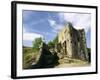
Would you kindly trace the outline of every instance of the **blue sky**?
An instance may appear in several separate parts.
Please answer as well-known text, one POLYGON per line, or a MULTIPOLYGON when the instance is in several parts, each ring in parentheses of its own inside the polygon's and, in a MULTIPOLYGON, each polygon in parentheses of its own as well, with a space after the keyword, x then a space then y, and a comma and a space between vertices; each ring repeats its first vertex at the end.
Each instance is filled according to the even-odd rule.
POLYGON ((22 22, 23 26, 23 45, 26 46, 32 47, 32 41, 36 38, 41 37, 47 42, 48 42, 56 37, 57 33, 63 28, 65 23, 70 22, 72 23, 74 28, 79 29, 80 29, 84 28, 86 33, 87 46, 90 47, 91 47, 90 43, 91 41, 90 37, 91 39, 91 14, 81 13, 71 13, 65 12, 67 13, 60 12, 56 12, 40 11, 24 10, 23 11, 23 15, 22 13, 23 17, 22 16, 23 24, 22 22))

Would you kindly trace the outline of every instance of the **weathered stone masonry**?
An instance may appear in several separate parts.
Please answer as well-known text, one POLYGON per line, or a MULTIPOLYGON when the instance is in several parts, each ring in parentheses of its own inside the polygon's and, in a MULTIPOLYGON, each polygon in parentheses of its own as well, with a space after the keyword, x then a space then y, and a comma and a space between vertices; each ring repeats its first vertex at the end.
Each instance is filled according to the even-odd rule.
POLYGON ((40 51, 37 59, 37 63, 36 64, 31 66, 30 68, 47 68, 54 67, 61 63, 69 63, 73 61, 75 59, 84 60, 88 61, 88 54, 87 50, 86 41, 85 33, 84 29, 77 30, 74 28, 73 27, 71 23, 68 23, 58 34, 58 43, 59 44, 55 45, 55 49, 52 49, 55 51, 51 51, 48 47, 48 45, 47 45, 43 42, 42 44, 41 42, 40 51))
POLYGON ((84 29, 77 30, 74 28, 73 27, 71 23, 68 23, 58 34, 58 44, 56 46, 56 50, 58 54, 59 58, 64 58, 65 57, 79 59, 84 60, 88 60, 87 48, 86 43, 85 33, 84 29))

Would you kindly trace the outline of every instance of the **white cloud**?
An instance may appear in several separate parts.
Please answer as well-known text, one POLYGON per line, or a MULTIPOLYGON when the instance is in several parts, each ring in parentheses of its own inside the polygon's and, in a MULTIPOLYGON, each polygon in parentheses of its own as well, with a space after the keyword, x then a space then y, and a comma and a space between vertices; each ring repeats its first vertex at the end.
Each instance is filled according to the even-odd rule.
MULTIPOLYGON (((59 17, 60 21, 69 22, 71 22, 74 28, 79 29, 85 29, 85 32, 89 32, 88 31, 91 27, 91 15, 90 14, 78 13, 59 13, 59 17)), ((57 24, 56 21, 55 21, 51 19, 48 20, 48 21, 51 27, 54 29, 53 32, 56 32, 62 29, 63 25, 61 24, 57 24)))
POLYGON ((54 33, 58 33, 56 32, 58 31, 53 29, 52 32, 54 33))
POLYGON ((88 31, 91 26, 91 15, 89 14, 85 14, 79 13, 81 14, 77 13, 59 13, 59 15, 60 19, 66 21, 67 22, 71 22, 73 24, 74 28, 79 29, 80 29, 84 28, 86 32, 88 31))
POLYGON ((23 40, 28 41, 32 41, 36 38, 42 37, 42 38, 44 37, 40 34, 34 33, 26 32, 25 28, 23 28, 23 40))
POLYGON ((62 28, 62 25, 55 23, 57 22, 51 19, 48 20, 48 21, 51 27, 54 29, 53 32, 56 32, 62 28))
POLYGON ((52 27, 53 26, 56 24, 56 23, 57 22, 51 19, 49 19, 48 21, 52 27))

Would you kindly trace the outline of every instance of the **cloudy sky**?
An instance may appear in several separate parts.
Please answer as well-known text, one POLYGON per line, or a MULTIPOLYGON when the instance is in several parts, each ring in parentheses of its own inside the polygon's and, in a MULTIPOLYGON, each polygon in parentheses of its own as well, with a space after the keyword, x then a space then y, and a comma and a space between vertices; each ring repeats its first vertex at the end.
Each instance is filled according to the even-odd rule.
POLYGON ((74 28, 79 29, 80 29, 84 28, 86 33, 87 46, 90 47, 91 47, 90 42, 91 44, 91 39, 90 41, 91 35, 91 14, 81 13, 73 13, 65 12, 67 13, 59 12, 52 12, 44 11, 46 12, 42 11, 35 11, 27 10, 23 10, 23 18, 22 16, 23 24, 22 22, 23 26, 23 45, 26 46, 32 47, 32 42, 35 38, 42 37, 44 39, 45 39, 46 42, 48 42, 53 39, 54 39, 57 34, 64 26, 63 26, 65 23, 70 22, 72 23, 74 28))

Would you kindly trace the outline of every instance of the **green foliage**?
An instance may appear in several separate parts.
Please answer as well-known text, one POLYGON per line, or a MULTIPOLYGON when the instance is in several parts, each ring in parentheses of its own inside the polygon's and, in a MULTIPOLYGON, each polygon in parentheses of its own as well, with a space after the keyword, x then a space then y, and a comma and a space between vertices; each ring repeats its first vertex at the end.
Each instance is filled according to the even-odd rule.
MULTIPOLYGON (((37 62, 38 55, 39 51, 39 48, 41 44, 42 41, 43 43, 41 36, 40 38, 36 38, 33 42, 33 44, 32 48, 28 47, 23 47, 23 69, 27 69, 30 68, 30 67, 32 63, 33 62, 37 62)), ((48 44, 49 48, 51 49, 55 47, 55 44, 59 43, 58 42, 58 36, 56 36, 54 40, 50 41, 48 44)))
POLYGON ((36 59, 38 54, 37 53, 39 52, 33 52, 32 48, 27 47, 23 47, 23 69, 27 69, 31 66, 32 62, 36 62, 36 59))
POLYGON ((49 42, 48 43, 49 49, 56 47, 55 46, 58 42, 58 36, 57 36, 54 38, 55 39, 49 42))
POLYGON ((27 48, 29 47, 25 48, 27 47, 23 47, 23 53, 31 53, 32 52, 32 48, 27 48))
POLYGON ((51 41, 47 43, 49 44, 48 45, 49 49, 54 48, 55 44, 51 41))
POLYGON ((53 41, 54 44, 57 44, 58 42, 58 34, 53 41))
POLYGON ((42 40, 41 36, 40 38, 36 38, 33 42, 33 47, 32 48, 34 52, 39 51, 39 47, 42 41, 42 40))

